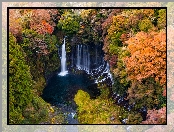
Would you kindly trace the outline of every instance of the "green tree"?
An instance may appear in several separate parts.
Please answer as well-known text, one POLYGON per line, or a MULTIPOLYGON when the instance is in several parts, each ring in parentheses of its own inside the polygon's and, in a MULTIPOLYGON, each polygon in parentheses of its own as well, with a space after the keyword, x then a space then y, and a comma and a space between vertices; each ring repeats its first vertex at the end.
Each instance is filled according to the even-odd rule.
POLYGON ((80 27, 80 23, 79 25, 80 20, 79 16, 75 14, 74 13, 69 11, 65 11, 64 14, 63 13, 59 21, 58 22, 57 26, 59 30, 62 30, 66 35, 70 35, 70 36, 74 34, 76 34, 80 27))
POLYGON ((140 21, 138 25, 140 30, 146 32, 153 27, 153 25, 151 21, 147 18, 145 19, 141 21, 140 21))
POLYGON ((166 10, 164 9, 160 9, 162 10, 159 10, 158 20, 157 24, 158 24, 159 29, 164 29, 166 26, 166 10))
POLYGON ((78 119, 80 123, 87 124, 120 124, 119 118, 118 114, 119 116, 120 107, 113 104, 113 102, 110 98, 109 100, 108 97, 109 92, 107 89, 107 88, 102 90, 102 94, 96 99, 90 99, 90 95, 88 93, 81 90, 79 90, 77 94, 75 96, 74 100, 78 106, 78 119))
POLYGON ((30 73, 30 69, 28 65, 27 66, 25 60, 24 55, 22 49, 16 42, 16 40, 14 36, 10 33, 9 36, 9 123, 15 124, 13 123, 19 123, 23 120, 22 113, 22 112, 26 107, 31 100, 32 98, 31 90, 32 86, 32 78, 30 73))

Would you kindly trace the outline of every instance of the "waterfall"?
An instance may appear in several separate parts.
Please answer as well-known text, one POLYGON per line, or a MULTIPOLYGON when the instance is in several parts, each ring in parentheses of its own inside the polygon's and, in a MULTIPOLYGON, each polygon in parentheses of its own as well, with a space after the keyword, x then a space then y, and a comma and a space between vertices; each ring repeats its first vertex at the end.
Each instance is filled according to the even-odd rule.
POLYGON ((89 75, 90 71, 90 56, 89 51, 87 46, 88 57, 87 62, 88 71, 87 71, 89 75))
POLYGON ((71 63, 75 63, 74 64, 78 70, 83 70, 88 74, 89 74, 95 78, 96 79, 95 83, 107 81, 108 78, 110 78, 110 79, 113 84, 113 78, 111 73, 110 72, 109 62, 108 64, 104 59, 102 51, 102 47, 101 45, 97 45, 91 46, 83 44, 78 44, 80 45, 76 45, 75 51, 72 52, 75 52, 74 58, 75 60, 71 63), (99 78, 103 78, 102 80, 99 78))
MULTIPOLYGON (((94 70, 96 71, 94 75, 97 73, 99 75, 97 79, 96 77, 95 83, 103 82, 106 81, 107 83, 107 79, 110 78, 110 80, 112 83, 113 86, 113 78, 111 73, 110 72, 110 67, 108 62, 104 61, 104 57, 102 61, 103 62, 102 65, 101 65, 97 68, 94 70), (105 78, 101 79, 99 79, 103 76, 105 78)), ((92 75, 93 77, 93 74, 92 75)))
POLYGON ((77 49, 77 62, 76 66, 79 67, 80 65, 80 55, 79 54, 80 46, 78 44, 77 49))
POLYGON ((83 60, 82 65, 82 69, 85 70, 85 46, 83 46, 83 60))
POLYGON ((90 56, 89 49, 87 45, 78 45, 76 50, 77 52, 77 56, 76 65, 77 69, 81 70, 85 70, 89 75, 90 69, 90 56))
POLYGON ((62 49, 61 62, 61 72, 58 74, 61 76, 65 76, 68 72, 66 68, 66 56, 65 43, 65 37, 64 39, 64 43, 63 41, 62 49))

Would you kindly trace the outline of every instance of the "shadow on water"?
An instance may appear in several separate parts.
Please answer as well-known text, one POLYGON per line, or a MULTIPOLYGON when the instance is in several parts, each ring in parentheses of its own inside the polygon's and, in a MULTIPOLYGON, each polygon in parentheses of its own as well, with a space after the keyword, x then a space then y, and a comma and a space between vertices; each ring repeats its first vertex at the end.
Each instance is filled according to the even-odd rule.
POLYGON ((83 72, 79 74, 74 74, 70 73, 65 76, 61 76, 56 73, 56 74, 51 77, 48 81, 47 85, 44 89, 43 92, 42 97, 45 101, 49 103, 53 106, 55 106, 59 108, 61 108, 61 110, 64 114, 69 125, 70 124, 78 124, 78 120, 74 118, 77 112, 76 111, 77 106, 74 100, 75 95, 77 94, 78 90, 82 90, 89 93, 91 99, 93 99, 100 95, 100 91, 97 87, 97 85, 94 80, 91 80, 89 75, 84 72, 83 72))
POLYGON ((100 96, 100 89, 96 88, 98 83, 108 84, 110 87, 112 84, 112 75, 110 74, 109 65, 108 63, 104 61, 104 54, 102 50, 102 46, 101 44, 97 45, 85 45, 83 44, 72 46, 71 52, 66 54, 65 47, 65 38, 64 41, 62 48, 59 47, 58 53, 61 59, 61 74, 56 73, 52 77, 48 79, 47 84, 43 91, 42 98, 47 102, 56 107, 61 108, 62 111, 67 117, 68 124, 78 124, 77 120, 72 119, 76 113, 77 106, 74 100, 75 95, 77 94, 78 90, 82 90, 88 93, 89 94, 91 99, 95 99, 98 96, 100 96), (62 74, 65 73, 66 71, 66 74, 62 74))
POLYGON ((81 89, 82 90, 88 92, 91 98, 95 98, 100 95, 100 91, 97 87, 97 84, 94 82, 95 81, 90 79, 90 76, 85 73, 79 74, 74 74, 70 73, 65 76, 60 76, 56 74, 52 76, 49 80, 47 85, 43 91, 42 98, 47 102, 53 105, 56 103, 64 104, 71 103, 75 103, 73 102, 76 92, 81 89))

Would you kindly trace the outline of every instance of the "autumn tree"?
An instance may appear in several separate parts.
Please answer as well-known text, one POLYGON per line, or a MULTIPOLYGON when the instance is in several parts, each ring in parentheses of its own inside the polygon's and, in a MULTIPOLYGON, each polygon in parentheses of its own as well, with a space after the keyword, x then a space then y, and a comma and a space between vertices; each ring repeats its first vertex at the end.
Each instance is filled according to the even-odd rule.
POLYGON ((126 68, 129 78, 135 80, 135 79, 140 81, 145 78, 152 77, 154 77, 157 82, 160 82, 161 85, 165 85, 166 81, 166 35, 165 31, 161 31, 159 32, 149 32, 151 33, 140 32, 135 35, 135 37, 130 38, 127 42, 129 51, 130 51, 131 56, 125 58, 126 68))
POLYGON ((59 14, 57 9, 10 9, 9 12, 9 20, 10 26, 9 24, 10 33, 11 31, 16 38, 17 33, 19 35, 22 31, 24 29, 29 29, 29 28, 35 31, 40 34, 47 34, 45 33, 51 34, 54 30, 55 25, 56 27, 55 21, 59 20, 58 19, 58 14, 59 14))
MULTIPOLYGON (((108 17, 102 25, 103 33, 103 38, 104 44, 103 49, 105 53, 105 60, 110 62, 110 69, 114 76, 114 84, 112 90, 116 93, 122 94, 127 91, 128 99, 130 104, 135 103, 135 109, 139 109, 145 105, 148 109, 158 108, 159 109, 166 105, 166 42, 166 35, 165 31, 166 21, 166 9, 131 9, 129 10, 123 10, 112 15, 113 10, 108 17)), ((129 116, 129 123, 141 122, 139 116, 134 113, 129 116), (138 119, 130 119, 135 116, 138 119)))
POLYGON ((146 121, 142 121, 142 124, 166 124, 166 107, 164 107, 158 110, 152 109, 154 110, 148 110, 147 118, 146 121))
POLYGON ((124 42, 126 41, 138 32, 140 31, 144 31, 147 32, 150 30, 154 30, 154 18, 158 17, 153 9, 144 9, 136 10, 138 9, 125 10, 121 10, 117 9, 119 10, 114 10, 110 13, 108 17, 102 25, 103 32, 103 36, 104 44, 103 49, 105 53, 105 55, 111 57, 106 57, 107 62, 108 61, 112 58, 111 56, 114 55, 121 55, 122 53, 122 48, 125 47, 123 48, 127 47, 127 44, 124 42))
POLYGON ((128 77, 128 78, 131 82, 131 86, 129 87, 127 92, 128 94, 129 103, 136 103, 136 108, 139 108, 143 106, 147 106, 149 110, 155 107, 159 109, 160 108, 166 105, 166 99, 165 95, 166 85, 166 34, 163 30, 159 32, 152 32, 148 33, 142 32, 137 33, 134 37, 130 38, 126 43, 128 44, 128 51, 129 49, 131 55, 124 58, 124 61, 126 65, 126 69, 128 77))
POLYGON ((23 28, 22 25, 22 18, 19 10, 14 9, 10 9, 9 12, 9 31, 16 37, 22 38, 21 37, 23 28))
MULTIPOLYGON (((116 84, 119 84, 128 87, 129 85, 129 81, 127 78, 127 72, 125 67, 125 63, 122 59, 127 56, 129 57, 130 55, 128 48, 127 50, 127 45, 129 45, 125 42, 130 38, 134 36, 137 32, 142 31, 143 31, 147 32, 151 30, 155 30, 155 26, 153 20, 154 16, 155 18, 159 15, 156 15, 154 10, 152 9, 143 9, 137 10, 139 9, 123 10, 125 9, 121 10, 117 9, 119 10, 114 10, 110 13, 108 17, 102 25, 103 32, 103 36, 104 44, 103 49, 105 53, 105 60, 111 63, 110 68, 114 75, 120 82, 116 84)), ((116 86, 117 87, 115 84, 114 87, 116 86)), ((116 89, 118 88, 113 88, 116 89)))
POLYGON ((44 34, 49 33, 47 34, 52 34, 52 33, 54 30, 54 28, 56 25, 54 21, 57 19, 58 10, 54 9, 51 10, 47 9, 35 9, 37 10, 33 10, 33 12, 31 16, 30 27, 33 30, 39 33, 40 34, 44 34))

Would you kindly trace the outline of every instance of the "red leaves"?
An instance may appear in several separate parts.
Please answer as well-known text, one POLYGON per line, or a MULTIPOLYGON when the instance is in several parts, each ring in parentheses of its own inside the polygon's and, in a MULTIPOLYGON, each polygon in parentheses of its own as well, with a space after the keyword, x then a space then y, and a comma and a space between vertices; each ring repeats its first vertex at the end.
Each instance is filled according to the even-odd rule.
POLYGON ((53 13, 55 13, 53 9, 53 11, 44 9, 39 9, 37 10, 33 10, 33 15, 31 16, 32 20, 30 22, 30 28, 34 30, 40 34, 44 34, 49 33, 47 34, 52 34, 54 28, 53 27, 50 23, 51 23, 51 16, 56 14, 53 13), (48 12, 53 12, 52 15, 48 12))
POLYGON ((167 97, 166 96, 166 89, 164 89, 163 92, 163 96, 167 97))
POLYGON ((42 20, 42 25, 45 25, 46 23, 46 21, 44 20, 42 20))
POLYGON ((146 118, 148 119, 146 121, 142 121, 142 124, 165 124, 166 122, 166 107, 164 107, 158 110, 153 110, 155 109, 151 110, 148 110, 148 113, 146 118))
POLYGON ((125 33, 121 35, 120 39, 125 47, 125 45, 128 45, 124 42, 127 41, 129 39, 130 35, 125 33))
POLYGON ((23 29, 28 28, 29 28, 39 33, 40 34, 44 34, 49 33, 47 34, 52 34, 53 30, 54 30, 54 26, 56 26, 56 25, 53 21, 57 19, 58 10, 54 9, 19 9, 10 9, 9 14, 9 28, 10 32, 12 32, 15 37, 19 36, 22 32, 23 29))
POLYGON ((112 67, 116 66, 118 58, 118 56, 117 55, 113 55, 109 61, 111 67, 112 67))
POLYGON ((53 27, 48 23, 44 20, 42 20, 42 26, 45 27, 45 32, 51 34, 53 31, 53 27))

